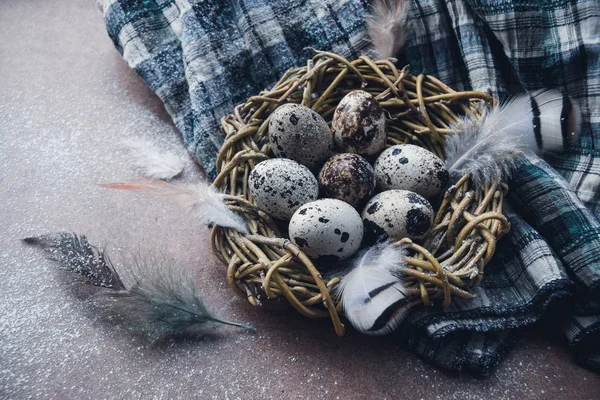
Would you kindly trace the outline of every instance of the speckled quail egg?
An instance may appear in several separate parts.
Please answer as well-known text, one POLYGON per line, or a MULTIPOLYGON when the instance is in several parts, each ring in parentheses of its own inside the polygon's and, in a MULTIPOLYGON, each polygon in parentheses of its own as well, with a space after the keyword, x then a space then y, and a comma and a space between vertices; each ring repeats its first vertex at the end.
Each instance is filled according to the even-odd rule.
POLYGON ((438 195, 448 185, 449 175, 442 160, 430 151, 415 145, 407 144, 393 146, 383 151, 376 161, 374 166, 378 190, 398 189, 416 192, 426 198, 430 199, 438 195))
POLYGON ((379 193, 370 200, 363 209, 362 216, 365 229, 365 238, 367 243, 372 243, 386 239, 399 240, 406 237, 413 239, 421 238, 428 232, 432 225, 434 216, 434 210, 428 201, 419 194, 404 190, 390 190, 379 193))
POLYGON ((334 156, 327 161, 322 168, 319 175, 319 188, 321 197, 334 198, 341 200, 355 207, 359 207, 373 194, 375 187, 375 176, 373 168, 366 159, 356 154, 348 153, 343 153, 334 156))
POLYGON ((308 256, 313 259, 317 259, 326 262, 333 262, 348 258, 358 250, 361 244, 363 236, 363 224, 360 216, 354 208, 341 200, 333 199, 321 199, 303 205, 293 215, 289 224, 289 235, 291 240, 308 256))
POLYGON ((289 103, 278 107, 271 115, 271 119, 269 123, 269 139, 274 153, 277 157, 288 158, 293 160, 312 169, 320 165, 328 158, 333 147, 333 135, 324 119, 314 111, 302 105, 289 103))
POLYGON ((366 156, 377 154, 384 148, 387 137, 385 122, 385 117, 382 109, 374 97, 367 92, 360 90, 354 90, 349 93, 341 100, 334 113, 332 124, 333 133, 336 146, 343 152, 355 153, 366 156))
POLYGON ((318 198, 318 181, 308 168, 294 161, 287 159, 270 159, 261 162, 254 167, 249 176, 248 182, 250 193, 259 207, 273 217, 287 221, 300 206, 318 198))

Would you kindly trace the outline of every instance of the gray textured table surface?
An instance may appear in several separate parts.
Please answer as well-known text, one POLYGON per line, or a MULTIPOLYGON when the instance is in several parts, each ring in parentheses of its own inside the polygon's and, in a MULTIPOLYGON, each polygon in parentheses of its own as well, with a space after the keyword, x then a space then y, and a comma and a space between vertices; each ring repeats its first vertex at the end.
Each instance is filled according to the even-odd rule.
MULTIPOLYGON (((95 183, 126 180, 134 177, 119 146, 122 138, 142 136, 158 141, 178 152, 185 150, 163 107, 119 57, 103 29, 101 15, 91 0, 5 1, 0 2, 0 200, 0 391, 0 398, 111 399, 189 398, 242 399, 316 398, 537 399, 591 399, 600 397, 600 377, 573 364, 563 339, 545 334, 544 327, 530 328, 493 377, 483 380, 444 372, 426 364, 390 340, 361 337, 353 333, 337 339, 328 321, 309 321, 296 314, 255 309, 233 295, 226 284, 224 268, 209 251, 208 230, 196 224, 184 214, 134 194, 104 190, 95 183), (126 251, 160 251, 193 272, 209 304, 223 317, 254 324, 259 330, 254 334, 221 327, 213 337, 198 341, 150 346, 122 331, 96 322, 88 309, 65 289, 63 279, 40 253, 22 245, 18 239, 31 234, 66 230, 88 234, 92 242, 105 244, 117 262, 126 251)), ((183 176, 188 181, 199 179, 201 173, 190 161, 183 176)))

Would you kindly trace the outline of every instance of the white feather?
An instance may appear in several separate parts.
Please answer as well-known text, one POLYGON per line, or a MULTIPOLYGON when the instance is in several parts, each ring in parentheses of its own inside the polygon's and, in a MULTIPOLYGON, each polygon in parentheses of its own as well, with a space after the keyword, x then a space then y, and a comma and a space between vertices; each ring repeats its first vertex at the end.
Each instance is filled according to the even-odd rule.
POLYGON ((406 302, 408 298, 405 288, 398 275, 405 266, 404 257, 406 253, 404 248, 386 244, 372 247, 361 255, 359 255, 351 271, 343 277, 336 290, 336 295, 341 297, 344 313, 354 328, 361 333, 372 335, 383 335, 388 334, 395 330, 407 314, 406 302))
POLYGON ((477 184, 489 183, 494 180, 508 178, 520 156, 527 154, 541 154, 542 150, 556 151, 562 149, 563 143, 561 128, 561 112, 563 105, 563 95, 556 91, 539 91, 531 94, 521 95, 513 98, 501 106, 484 110, 484 116, 479 120, 466 118, 453 125, 454 133, 445 137, 445 146, 446 166, 452 177, 457 178, 471 171, 473 180, 477 184), (541 134, 544 145, 540 147, 535 139, 531 98, 536 100, 540 113, 541 134))
POLYGON ((249 232, 245 222, 241 216, 235 213, 228 208, 224 201, 224 195, 215 191, 209 184, 202 182, 195 184, 171 183, 160 180, 151 180, 126 183, 101 184, 102 187, 117 189, 139 190, 159 197, 163 197, 187 210, 194 210, 201 222, 207 224, 215 224, 224 227, 229 227, 234 229, 243 234, 248 234, 249 232))
POLYGON ((137 138, 123 141, 123 146, 127 149, 130 160, 134 169, 140 172, 146 177, 162 179, 172 179, 181 173, 185 165, 185 160, 177 154, 162 149, 154 143, 145 139, 137 138))
POLYGON ((405 40, 405 28, 409 6, 409 0, 375 0, 373 3, 373 10, 366 18, 367 31, 372 45, 372 51, 377 59, 383 59, 395 56, 404 44, 405 40))

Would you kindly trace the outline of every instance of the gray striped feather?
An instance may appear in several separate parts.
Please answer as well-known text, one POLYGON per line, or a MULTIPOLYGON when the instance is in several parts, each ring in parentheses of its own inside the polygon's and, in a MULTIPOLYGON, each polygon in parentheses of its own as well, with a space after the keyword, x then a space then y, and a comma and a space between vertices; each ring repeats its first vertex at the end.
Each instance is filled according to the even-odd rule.
POLYGON ((499 107, 485 109, 483 117, 478 120, 465 118, 452 126, 454 133, 445 137, 445 148, 446 166, 452 178, 456 179, 470 171, 475 184, 486 184, 496 179, 506 180, 521 156, 528 154, 540 155, 545 151, 561 151, 568 145, 576 141, 579 128, 579 117, 577 108, 573 106, 569 98, 554 90, 544 90, 514 97, 499 107))
POLYGON ((404 257, 406 253, 404 248, 395 246, 391 244, 385 244, 372 247, 358 256, 350 272, 345 275, 336 289, 336 295, 341 297, 344 314, 355 329, 363 334, 374 335, 382 335, 389 334, 397 328, 407 314, 407 308, 408 296, 405 288, 398 276, 405 266, 404 257))

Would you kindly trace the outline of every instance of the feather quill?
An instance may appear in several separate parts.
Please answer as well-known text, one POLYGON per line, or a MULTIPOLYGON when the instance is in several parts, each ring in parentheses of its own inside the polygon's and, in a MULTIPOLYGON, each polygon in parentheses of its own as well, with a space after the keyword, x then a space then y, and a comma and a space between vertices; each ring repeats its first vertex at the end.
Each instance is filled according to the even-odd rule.
POLYGON ((371 51, 376 59, 383 59, 393 57, 397 54, 405 42, 405 29, 409 4, 409 0, 375 0, 373 3, 373 8, 366 18, 367 31, 372 47, 371 51))
POLYGON ((405 249, 391 244, 374 246, 358 255, 350 272, 343 276, 340 283, 336 288, 336 295, 341 297, 343 310, 350 323, 359 332, 370 335, 387 335, 397 328, 407 314, 408 310, 406 306, 409 298, 402 282, 399 278, 400 271, 405 268, 404 257, 406 253, 405 249))
POLYGON ((539 155, 544 151, 560 151, 577 137, 578 125, 578 110, 572 106, 567 97, 554 90, 544 90, 514 97, 499 107, 484 109, 480 120, 465 118, 452 126, 454 133, 445 137, 445 164, 452 178, 456 179, 470 171, 475 184, 487 184, 497 179, 504 180, 508 178, 522 155, 539 155))
POLYGON ((123 145, 128 152, 132 166, 146 177, 169 180, 181 174, 186 162, 182 157, 174 153, 162 149, 153 142, 139 138, 122 141, 123 145))
POLYGON ((184 277, 183 273, 162 259, 143 260, 137 257, 127 269, 127 273, 133 278, 133 284, 127 287, 105 252, 90 244, 85 237, 70 233, 58 234, 24 238, 25 243, 43 248, 49 258, 57 262, 59 268, 73 273, 84 284, 95 286, 99 289, 90 299, 91 304, 101 311, 106 319, 119 322, 132 332, 143 334, 151 339, 156 340, 171 336, 200 334, 208 327, 215 324, 226 324, 253 330, 252 326, 218 319, 209 312, 191 279, 184 277))
POLYGON ((249 234, 247 226, 242 217, 230 210, 224 202, 224 195, 216 191, 209 185, 203 182, 195 184, 171 183, 160 180, 146 180, 126 183, 118 183, 100 184, 101 187, 115 189, 138 190, 154 196, 164 198, 177 205, 187 210, 193 210, 202 223, 219 225, 219 226, 232 228, 243 234, 249 234))

